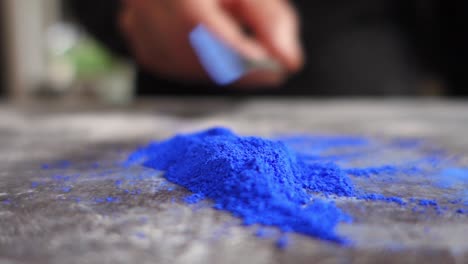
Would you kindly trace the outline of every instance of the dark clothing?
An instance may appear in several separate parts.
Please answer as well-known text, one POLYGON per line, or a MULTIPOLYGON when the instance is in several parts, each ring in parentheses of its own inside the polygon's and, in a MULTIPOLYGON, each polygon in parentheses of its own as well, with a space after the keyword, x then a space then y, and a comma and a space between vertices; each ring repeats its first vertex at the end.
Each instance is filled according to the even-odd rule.
MULTIPOLYGON (((448 85, 447 94, 468 94, 468 76, 464 72, 468 56, 466 35, 468 22, 466 17, 467 5, 464 1, 406 0, 358 0, 350 1, 342 0, 322 1, 296 0, 294 2, 301 16, 303 41, 307 57, 307 63, 303 71, 293 77, 280 89, 256 91, 239 91, 224 87, 218 87, 207 85, 188 85, 140 71, 138 76, 138 90, 140 94, 191 94, 195 95, 218 94, 273 94, 324 95, 394 95, 419 94, 418 83, 428 76, 441 77, 448 85)), ((78 0, 68 0, 70 8, 82 24, 94 35, 116 53, 127 56, 129 53, 125 46, 125 42, 116 25, 116 14, 119 8, 119 1, 113 0, 88 1, 78 0)))

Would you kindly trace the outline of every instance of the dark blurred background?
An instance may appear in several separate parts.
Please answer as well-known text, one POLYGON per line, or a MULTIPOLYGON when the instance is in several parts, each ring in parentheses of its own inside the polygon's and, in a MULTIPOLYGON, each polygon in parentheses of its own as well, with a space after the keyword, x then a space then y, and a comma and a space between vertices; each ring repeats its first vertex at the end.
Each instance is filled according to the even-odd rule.
POLYGON ((169 80, 140 71, 132 62, 125 44, 113 20, 119 7, 116 0, 85 1, 81 0, 3 0, 0 6, 2 14, 0 48, 2 52, 2 90, 12 98, 32 97, 67 98, 81 98, 125 105, 137 94, 144 95, 170 94, 175 95, 237 94, 245 95, 258 94, 332 96, 357 96, 368 95, 459 96, 468 94, 468 79, 465 73, 468 56, 467 49, 468 4, 462 1, 410 0, 396 0, 314 1, 300 0, 294 1, 302 18, 302 34, 308 60, 304 70, 291 78, 282 89, 240 92, 234 89, 209 86, 188 87, 173 80, 169 80))
MULTIPOLYGON (((5 39, 4 41, 5 34, 4 30, 5 28, 3 19, 1 19, 0 22, 0 68, 4 70, 0 71, 0 96, 1 98, 4 94, 4 87, 6 86, 5 75, 5 70, 6 65, 5 56, 4 51, 5 53, 5 39)), ((3 10, 4 6, 0 4, 0 14, 4 14, 3 10)))

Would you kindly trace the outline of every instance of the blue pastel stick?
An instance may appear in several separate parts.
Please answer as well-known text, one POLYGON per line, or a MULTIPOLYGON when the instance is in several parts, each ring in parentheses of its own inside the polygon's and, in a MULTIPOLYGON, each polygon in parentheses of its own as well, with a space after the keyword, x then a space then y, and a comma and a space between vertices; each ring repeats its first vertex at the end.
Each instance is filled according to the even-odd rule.
POLYGON ((189 35, 190 42, 202 65, 212 79, 219 85, 227 85, 232 83, 239 79, 247 72, 248 68, 245 59, 239 54, 227 45, 220 39, 217 37, 204 26, 200 24, 189 35))

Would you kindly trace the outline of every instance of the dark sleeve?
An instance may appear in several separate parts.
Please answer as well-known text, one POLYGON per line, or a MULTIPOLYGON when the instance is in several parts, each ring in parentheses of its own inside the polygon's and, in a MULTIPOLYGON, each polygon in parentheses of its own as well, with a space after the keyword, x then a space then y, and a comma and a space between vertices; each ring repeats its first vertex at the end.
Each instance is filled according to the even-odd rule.
POLYGON ((65 4, 66 11, 76 20, 92 35, 99 41, 106 46, 112 51, 118 55, 125 56, 129 56, 128 48, 127 48, 126 43, 122 34, 118 27, 117 18, 120 7, 120 0, 99 0, 95 1, 81 0, 65 0, 66 6, 65 4))

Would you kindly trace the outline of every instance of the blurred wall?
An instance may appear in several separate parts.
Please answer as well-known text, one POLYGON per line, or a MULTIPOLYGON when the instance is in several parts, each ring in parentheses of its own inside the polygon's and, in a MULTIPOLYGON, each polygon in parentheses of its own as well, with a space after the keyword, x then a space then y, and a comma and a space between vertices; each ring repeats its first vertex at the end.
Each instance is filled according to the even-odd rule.
POLYGON ((44 44, 43 38, 46 28, 52 23, 58 19, 60 7, 60 0, 2 0, 3 15, 5 26, 4 42, 6 66, 6 85, 8 94, 15 98, 22 98, 28 89, 32 89, 41 84, 44 74, 46 61, 44 51, 44 44))
POLYGON ((5 15, 4 7, 5 5, 5 1, 1 1, 0 4, 0 97, 3 97, 5 93, 6 87, 6 73, 7 67, 6 54, 6 50, 5 40, 6 42, 5 33, 6 28, 5 23, 6 22, 5 15))

